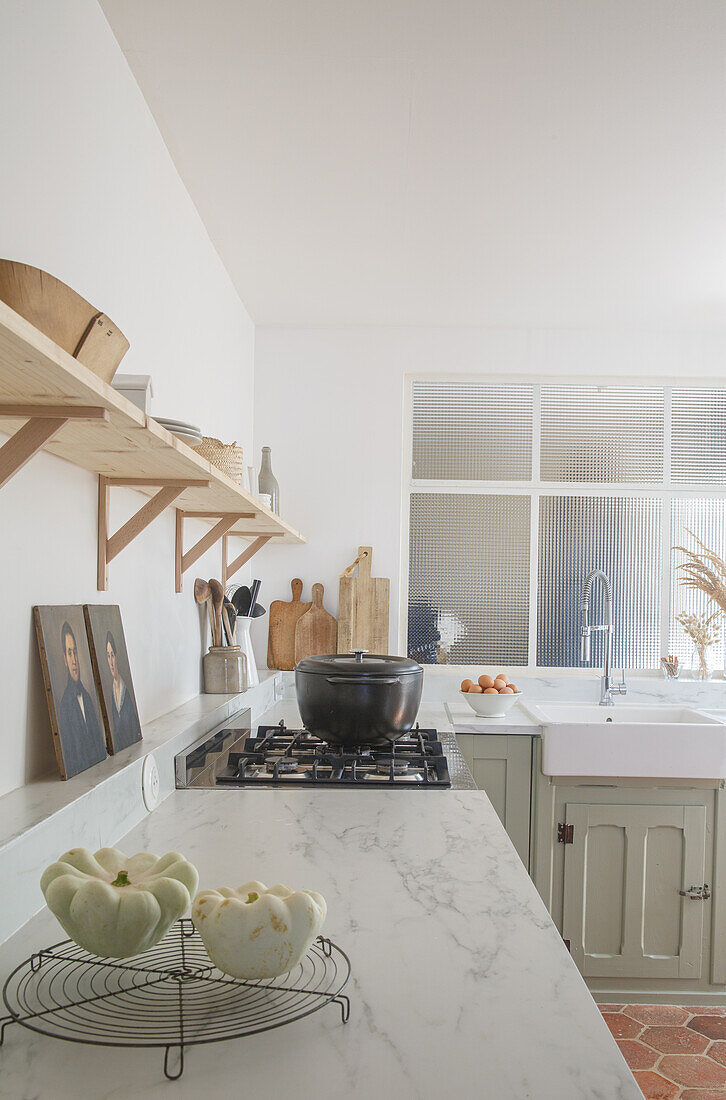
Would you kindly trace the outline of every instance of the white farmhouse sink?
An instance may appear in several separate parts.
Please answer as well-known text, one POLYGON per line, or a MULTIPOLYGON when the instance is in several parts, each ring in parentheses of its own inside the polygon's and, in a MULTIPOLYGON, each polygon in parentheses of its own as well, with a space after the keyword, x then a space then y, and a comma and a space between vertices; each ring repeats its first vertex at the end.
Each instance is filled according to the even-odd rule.
POLYGON ((631 705, 617 703, 611 707, 580 703, 522 704, 543 728, 543 774, 557 776, 716 779, 726 778, 726 726, 720 720, 698 711, 675 705, 631 705))

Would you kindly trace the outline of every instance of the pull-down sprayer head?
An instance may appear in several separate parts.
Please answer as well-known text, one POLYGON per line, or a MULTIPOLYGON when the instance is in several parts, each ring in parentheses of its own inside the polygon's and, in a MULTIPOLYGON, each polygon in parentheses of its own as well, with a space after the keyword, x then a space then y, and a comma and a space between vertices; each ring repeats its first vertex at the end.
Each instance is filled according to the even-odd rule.
POLYGON ((580 604, 581 616, 581 663, 589 663, 591 654, 591 627, 589 621, 590 600, 593 581, 597 578, 601 580, 604 590, 605 612, 605 621, 603 625, 607 628, 612 629, 612 591, 609 579, 601 569, 594 569, 586 577, 580 604))

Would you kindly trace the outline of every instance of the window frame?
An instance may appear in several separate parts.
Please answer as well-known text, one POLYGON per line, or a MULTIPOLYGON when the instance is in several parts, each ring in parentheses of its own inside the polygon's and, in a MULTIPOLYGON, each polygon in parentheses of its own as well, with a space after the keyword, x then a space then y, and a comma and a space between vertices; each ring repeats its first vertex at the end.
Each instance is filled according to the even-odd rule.
MULTIPOLYGON (((671 474, 672 390, 726 389, 726 382, 719 379, 698 377, 684 381, 674 377, 660 378, 649 375, 626 379, 619 376, 576 377, 557 375, 511 374, 503 384, 501 376, 484 373, 416 373, 404 375, 399 614, 399 652, 408 653, 408 631, 411 495, 425 493, 459 493, 473 495, 521 495, 530 497, 530 528, 528 630, 528 664, 515 666, 523 672, 550 674, 562 671, 592 671, 588 666, 541 666, 531 660, 537 652, 537 605, 539 550, 539 501, 542 496, 599 497, 657 497, 663 501, 661 525, 661 605, 659 609, 660 653, 669 652, 672 578, 672 499, 726 498, 726 484, 721 492, 712 485, 701 483, 686 487, 673 484, 671 474), (663 480, 655 482, 601 483, 543 481, 540 476, 541 438, 541 387, 551 385, 632 388, 663 388, 664 395, 663 480), (523 384, 533 386, 532 453, 532 477, 530 481, 461 481, 430 479, 416 479, 411 476, 413 455, 413 384, 422 381, 484 385, 523 384)), ((631 668, 625 671, 653 675, 657 669, 631 668)), ((453 664, 445 667, 461 668, 470 666, 453 664)))

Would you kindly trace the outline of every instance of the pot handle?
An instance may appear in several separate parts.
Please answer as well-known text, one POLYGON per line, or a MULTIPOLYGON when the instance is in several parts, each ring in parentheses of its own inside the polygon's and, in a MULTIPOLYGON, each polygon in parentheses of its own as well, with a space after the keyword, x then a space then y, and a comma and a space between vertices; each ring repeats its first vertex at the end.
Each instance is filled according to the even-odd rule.
POLYGON ((370 685, 374 684, 389 685, 400 683, 399 677, 385 678, 355 677, 327 677, 327 682, 331 684, 361 684, 370 685))

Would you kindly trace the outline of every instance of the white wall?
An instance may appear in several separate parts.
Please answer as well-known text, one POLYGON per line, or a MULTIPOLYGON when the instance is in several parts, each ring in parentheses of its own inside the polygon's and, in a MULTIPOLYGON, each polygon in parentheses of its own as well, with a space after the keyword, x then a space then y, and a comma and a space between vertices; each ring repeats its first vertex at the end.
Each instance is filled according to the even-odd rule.
MULTIPOLYGON (((121 371, 152 374, 156 396, 153 407, 159 414, 196 421, 210 434, 241 441, 248 451, 252 441, 254 329, 173 166, 154 122, 96 0, 3 0, 0 16, 0 255, 38 265, 64 280, 110 316, 132 342, 121 371)), ((174 595, 174 513, 165 514, 110 566, 110 590, 102 595, 95 590, 96 482, 93 477, 51 456, 39 455, 0 492, 0 573, 3 578, 3 627, 0 649, 2 696, 0 794, 55 766, 32 627, 33 603, 113 602, 121 605, 142 718, 147 721, 200 691, 200 629, 190 576, 182 596, 174 595)), ((144 501, 135 493, 120 490, 111 503, 114 528, 144 501)), ((195 566, 201 576, 219 575, 219 551, 211 552, 195 566)))
MULTIPOLYGON (((339 572, 354 559, 359 543, 374 546, 374 573, 392 580, 390 650, 398 650, 398 630, 404 378, 411 373, 485 374, 502 382, 515 375, 572 377, 581 380, 603 376, 693 379, 698 376, 726 381, 726 332, 621 332, 439 328, 307 328, 258 326, 256 332, 255 445, 270 444, 285 518, 309 538, 304 548, 277 548, 260 555, 256 569, 264 584, 262 602, 267 605, 273 598, 289 598, 289 580, 296 575, 303 577, 307 599, 313 582, 324 582, 326 608, 336 613, 339 572)), ((260 657, 265 653, 261 628, 256 640, 260 657)))

